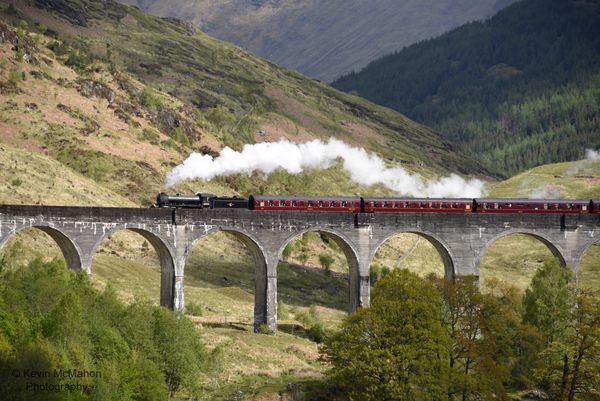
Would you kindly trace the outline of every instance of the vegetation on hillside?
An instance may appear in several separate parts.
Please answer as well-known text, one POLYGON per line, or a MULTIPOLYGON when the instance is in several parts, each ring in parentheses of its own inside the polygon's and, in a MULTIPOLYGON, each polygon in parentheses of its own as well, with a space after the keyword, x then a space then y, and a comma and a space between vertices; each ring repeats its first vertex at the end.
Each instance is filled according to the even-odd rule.
POLYGON ((397 270, 378 281, 373 292, 372 306, 346 317, 337 332, 327 338, 321 350, 324 359, 331 364, 330 377, 335 387, 330 391, 355 400, 421 400, 520 399, 593 400, 597 398, 600 378, 600 298, 585 290, 578 289, 569 283, 569 272, 555 263, 549 263, 537 272, 523 300, 511 287, 497 286, 491 294, 481 294, 474 279, 467 276, 453 281, 431 277, 427 280, 405 270, 397 270))
POLYGON ((335 82, 333 86, 346 91, 355 91, 361 96, 404 113, 414 119, 437 129, 452 142, 470 151, 490 170, 505 176, 542 164, 583 158, 586 148, 600 147, 600 138, 597 133, 600 122, 600 54, 597 49, 600 44, 600 4, 596 1, 556 0, 523 0, 512 5, 486 21, 467 24, 435 39, 425 41, 373 62, 361 72, 348 75, 335 82))
POLYGON ((0 371, 3 383, 0 393, 3 400, 165 400, 180 392, 198 396, 198 376, 202 370, 207 370, 210 356, 203 346, 192 322, 165 309, 142 303, 123 304, 109 286, 103 291, 95 290, 85 273, 77 275, 67 270, 65 264, 56 260, 49 262, 33 261, 29 265, 8 269, 4 259, 0 264, 0 371))

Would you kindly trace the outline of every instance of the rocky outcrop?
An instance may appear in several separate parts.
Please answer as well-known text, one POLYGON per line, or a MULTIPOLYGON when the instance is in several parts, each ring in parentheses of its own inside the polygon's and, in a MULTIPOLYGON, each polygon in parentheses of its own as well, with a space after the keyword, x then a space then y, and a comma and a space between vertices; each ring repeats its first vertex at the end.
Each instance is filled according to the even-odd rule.
POLYGON ((103 84, 99 82, 91 80, 84 80, 80 82, 79 91, 81 95, 89 98, 92 97, 98 97, 106 99, 110 105, 114 104, 116 99, 115 92, 103 84))

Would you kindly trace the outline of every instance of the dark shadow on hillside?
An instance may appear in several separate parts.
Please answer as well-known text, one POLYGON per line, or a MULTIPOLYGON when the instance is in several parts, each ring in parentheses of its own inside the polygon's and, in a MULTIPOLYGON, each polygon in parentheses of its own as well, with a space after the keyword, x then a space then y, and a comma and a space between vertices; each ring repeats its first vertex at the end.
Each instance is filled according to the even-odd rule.
POLYGON ((302 325, 298 324, 285 324, 279 323, 277 327, 278 331, 286 333, 295 336, 307 339, 309 339, 309 336, 307 331, 302 325))
MULTIPOLYGON (((288 305, 305 306, 317 305, 347 311, 348 299, 348 275, 332 272, 329 276, 321 269, 296 265, 280 262, 278 266, 278 298, 288 305)), ((243 263, 230 263, 215 261, 208 265, 199 265, 197 260, 191 260, 186 267, 185 278, 186 286, 204 286, 208 285, 223 289, 223 295, 232 297, 234 299, 239 295, 233 296, 228 289, 234 287, 240 288, 249 294, 254 294, 255 273, 254 267, 243 263)))

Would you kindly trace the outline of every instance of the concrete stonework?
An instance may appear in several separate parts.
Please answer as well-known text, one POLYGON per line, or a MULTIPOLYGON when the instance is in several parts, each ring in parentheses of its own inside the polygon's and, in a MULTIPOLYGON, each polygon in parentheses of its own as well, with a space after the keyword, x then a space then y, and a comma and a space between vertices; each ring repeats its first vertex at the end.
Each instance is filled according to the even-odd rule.
POLYGON ((287 243, 305 232, 319 232, 336 242, 344 252, 349 266, 349 311, 369 305, 370 293, 369 268, 377 250, 388 238, 400 233, 415 233, 429 240, 439 252, 444 263, 446 276, 479 275, 480 260, 488 246, 503 236, 515 233, 523 233, 534 236, 547 245, 563 266, 568 266, 575 275, 581 259, 586 250, 600 239, 600 215, 498 214, 404 213, 355 214, 339 212, 279 212, 242 210, 148 209, 80 207, 22 206, 0 205, 0 247, 14 234, 26 228, 37 228, 47 233, 55 240, 62 251, 69 268, 91 274, 92 259, 99 244, 112 233, 122 230, 129 230, 139 233, 153 246, 159 257, 161 268, 161 287, 160 304, 181 312, 184 308, 184 290, 185 264, 191 250, 199 240, 216 231, 224 231, 232 234, 244 244, 253 256, 256 272, 254 321, 256 330, 264 323, 273 332, 277 327, 277 265, 287 243))

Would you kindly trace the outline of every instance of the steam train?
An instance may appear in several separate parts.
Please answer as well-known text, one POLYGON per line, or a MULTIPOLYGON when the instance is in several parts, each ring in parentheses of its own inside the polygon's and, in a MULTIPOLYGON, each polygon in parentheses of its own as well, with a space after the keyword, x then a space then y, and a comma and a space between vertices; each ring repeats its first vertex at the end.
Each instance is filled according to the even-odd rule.
POLYGON ((306 197, 251 195, 247 198, 237 197, 219 197, 213 194, 199 193, 192 196, 177 195, 171 195, 160 193, 154 206, 162 208, 223 209, 233 208, 255 210, 282 211, 309 211, 362 213, 409 212, 470 213, 543 213, 566 214, 600 214, 600 200, 521 199, 498 198, 480 199, 456 198, 382 198, 360 197, 306 197))

